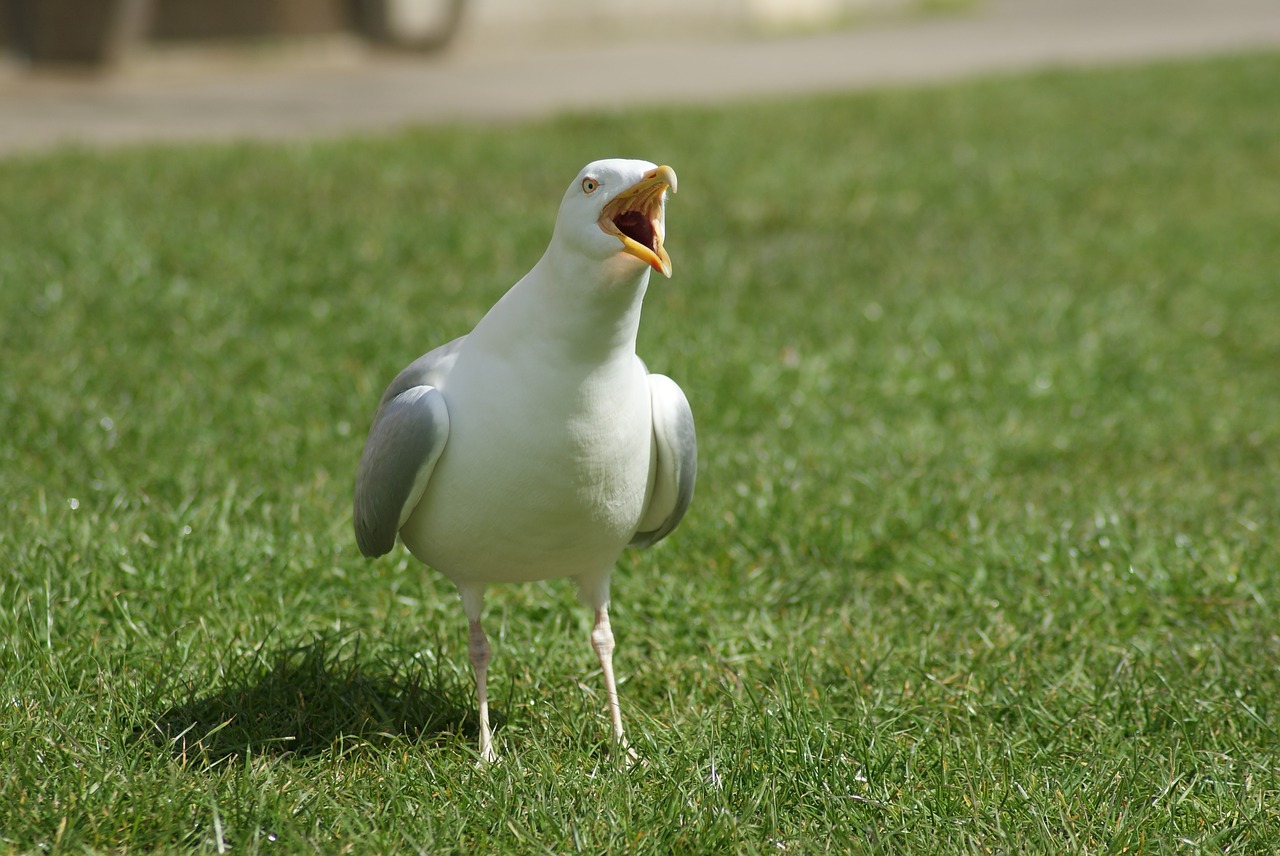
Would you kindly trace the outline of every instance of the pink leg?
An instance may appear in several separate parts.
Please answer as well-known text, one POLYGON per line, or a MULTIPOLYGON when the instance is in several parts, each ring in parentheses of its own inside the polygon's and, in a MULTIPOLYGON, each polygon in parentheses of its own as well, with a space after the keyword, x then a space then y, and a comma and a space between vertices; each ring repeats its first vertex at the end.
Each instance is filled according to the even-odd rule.
POLYGON ((460 584, 459 589, 464 609, 469 625, 469 643, 468 652, 476 677, 480 726, 479 749, 482 764, 492 763, 498 759, 493 747, 489 715, 487 683, 487 671, 491 656, 490 646, 481 625, 483 606, 484 585, 460 584))
POLYGON ((594 624, 591 634, 592 645, 599 659, 604 677, 614 739, 625 748, 626 744, 624 735, 612 659, 615 643, 611 628, 606 604, 596 608, 594 624))
POLYGON ((496 761, 497 757, 492 745, 492 736, 490 727, 487 686, 487 669, 491 654, 490 647, 479 620, 471 620, 469 624, 469 656, 475 672, 478 698, 480 727, 479 748, 482 763, 490 763, 496 761))

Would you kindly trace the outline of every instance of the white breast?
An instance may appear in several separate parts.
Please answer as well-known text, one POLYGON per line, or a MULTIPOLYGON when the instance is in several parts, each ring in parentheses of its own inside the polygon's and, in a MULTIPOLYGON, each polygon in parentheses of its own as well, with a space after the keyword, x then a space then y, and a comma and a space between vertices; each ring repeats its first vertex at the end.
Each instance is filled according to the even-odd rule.
POLYGON ((645 369, 633 352, 600 364, 578 366, 553 356, 522 353, 519 358, 485 351, 462 354, 442 387, 450 416, 450 437, 421 502, 400 531, 411 553, 455 581, 515 582, 601 572, 612 565, 636 530, 646 504, 654 460, 649 391, 645 369))

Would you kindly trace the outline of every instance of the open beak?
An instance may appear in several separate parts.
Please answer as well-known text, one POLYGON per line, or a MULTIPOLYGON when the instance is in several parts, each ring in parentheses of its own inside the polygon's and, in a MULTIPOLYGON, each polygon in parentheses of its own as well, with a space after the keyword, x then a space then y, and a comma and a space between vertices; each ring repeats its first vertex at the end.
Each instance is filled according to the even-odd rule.
POLYGON ((670 259, 663 246, 664 236, 664 200, 667 189, 674 194, 677 189, 677 177, 672 167, 663 165, 647 172, 635 185, 620 193, 605 205, 599 223, 601 230, 618 238, 622 242, 624 252, 634 256, 669 278, 672 270, 670 259))

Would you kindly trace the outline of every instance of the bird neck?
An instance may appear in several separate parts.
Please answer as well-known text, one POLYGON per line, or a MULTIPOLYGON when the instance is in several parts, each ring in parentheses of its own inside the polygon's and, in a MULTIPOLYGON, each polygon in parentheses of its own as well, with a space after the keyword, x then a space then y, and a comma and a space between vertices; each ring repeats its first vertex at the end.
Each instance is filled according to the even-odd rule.
POLYGON ((644 295, 647 289, 649 267, 640 267, 632 257, 622 255, 603 263, 588 260, 576 253, 557 253, 553 246, 504 299, 518 303, 524 329, 539 337, 551 347, 564 349, 567 356, 575 360, 596 363, 606 360, 612 355, 634 355, 644 295))

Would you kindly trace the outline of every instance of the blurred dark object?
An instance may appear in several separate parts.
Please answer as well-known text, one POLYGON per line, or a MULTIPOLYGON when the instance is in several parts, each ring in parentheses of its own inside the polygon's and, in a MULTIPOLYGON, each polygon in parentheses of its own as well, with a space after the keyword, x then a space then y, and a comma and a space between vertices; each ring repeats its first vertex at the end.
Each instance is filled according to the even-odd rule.
POLYGON ((117 60, 129 46, 144 37, 149 27, 154 0, 9 0, 7 9, 12 41, 17 51, 31 62, 76 65, 103 65, 117 60))
POLYGON ((309 36, 341 32, 350 26, 345 0, 205 0, 154 0, 156 7, 152 37, 164 41, 220 40, 272 36, 309 36))
POLYGON ((195 41, 314 36, 353 31, 376 43, 414 50, 440 50, 452 41, 460 25, 466 0, 0 0, 0 48, 7 44, 32 65, 105 66, 119 60, 132 46, 149 39, 161 41, 195 41))

